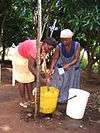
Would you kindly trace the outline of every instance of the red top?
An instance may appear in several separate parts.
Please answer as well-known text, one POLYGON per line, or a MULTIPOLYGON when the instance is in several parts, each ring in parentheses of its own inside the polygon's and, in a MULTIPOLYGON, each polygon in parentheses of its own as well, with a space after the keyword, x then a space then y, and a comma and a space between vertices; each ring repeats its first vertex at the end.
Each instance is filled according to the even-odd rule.
POLYGON ((27 58, 31 55, 35 60, 37 51, 36 44, 36 40, 26 40, 26 41, 19 43, 18 48, 18 50, 19 54, 25 58, 27 58))

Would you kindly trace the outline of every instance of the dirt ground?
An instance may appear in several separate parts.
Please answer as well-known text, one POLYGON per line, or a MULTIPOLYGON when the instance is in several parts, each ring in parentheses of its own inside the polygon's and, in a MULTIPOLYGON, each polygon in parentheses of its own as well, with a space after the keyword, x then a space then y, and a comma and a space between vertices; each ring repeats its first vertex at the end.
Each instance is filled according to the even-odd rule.
POLYGON ((83 72, 82 71, 81 78, 81 88, 90 92, 91 94, 89 98, 88 104, 85 111, 85 115, 84 115, 83 119, 79 120, 72 119, 67 116, 65 112, 66 107, 66 103, 62 105, 58 104, 57 109, 53 115, 54 116, 49 116, 39 115, 37 119, 38 120, 34 120, 33 116, 29 117, 30 113, 30 111, 28 110, 24 110, 20 107, 19 106, 19 100, 20 100, 18 92, 18 86, 17 82, 15 86, 12 86, 11 83, 11 68, 2 68, 2 77, 0 87, 0 133, 74 133, 100 133, 100 111, 99 113, 100 105, 100 75, 94 75, 88 76, 87 73, 83 72))

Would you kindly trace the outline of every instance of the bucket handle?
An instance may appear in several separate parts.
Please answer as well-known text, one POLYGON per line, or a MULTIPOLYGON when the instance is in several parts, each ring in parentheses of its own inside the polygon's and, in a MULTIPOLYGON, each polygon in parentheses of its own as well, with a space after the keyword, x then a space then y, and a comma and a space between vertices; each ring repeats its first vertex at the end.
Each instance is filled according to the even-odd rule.
POLYGON ((76 97, 77 97, 77 95, 73 95, 75 96, 71 97, 68 99, 66 100, 68 101, 76 97))
POLYGON ((47 85, 47 90, 50 91, 49 85, 48 87, 47 85))

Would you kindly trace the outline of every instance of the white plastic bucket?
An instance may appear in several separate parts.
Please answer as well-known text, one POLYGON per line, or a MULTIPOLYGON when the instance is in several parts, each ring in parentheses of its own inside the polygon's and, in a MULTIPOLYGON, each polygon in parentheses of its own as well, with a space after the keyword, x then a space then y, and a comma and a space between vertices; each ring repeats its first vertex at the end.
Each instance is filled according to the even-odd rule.
POLYGON ((69 91, 69 95, 68 99, 69 99, 67 104, 66 110, 66 114, 70 117, 76 119, 82 119, 84 115, 85 110, 88 100, 88 98, 90 94, 89 92, 79 89, 74 88, 70 88, 69 91), (72 99, 69 98, 73 97, 72 99))

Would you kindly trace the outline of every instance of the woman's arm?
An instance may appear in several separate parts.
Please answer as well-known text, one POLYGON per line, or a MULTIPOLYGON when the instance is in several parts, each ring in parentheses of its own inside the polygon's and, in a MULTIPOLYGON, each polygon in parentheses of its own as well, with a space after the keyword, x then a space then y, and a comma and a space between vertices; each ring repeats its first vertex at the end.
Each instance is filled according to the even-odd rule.
POLYGON ((29 56, 28 59, 28 67, 31 73, 36 76, 36 60, 31 56, 29 56))
MULTIPOLYGON (((36 64, 36 60, 31 56, 29 56, 28 61, 28 67, 31 73, 35 76, 36 76, 37 71, 36 64)), ((40 81, 46 84, 47 81, 46 80, 44 77, 41 76, 43 75, 40 71, 40 81)))
POLYGON ((56 48, 56 49, 52 58, 52 60, 50 70, 53 70, 55 67, 55 65, 59 57, 59 52, 60 54, 59 48, 56 48))

